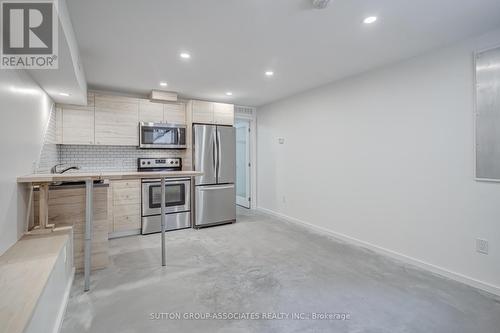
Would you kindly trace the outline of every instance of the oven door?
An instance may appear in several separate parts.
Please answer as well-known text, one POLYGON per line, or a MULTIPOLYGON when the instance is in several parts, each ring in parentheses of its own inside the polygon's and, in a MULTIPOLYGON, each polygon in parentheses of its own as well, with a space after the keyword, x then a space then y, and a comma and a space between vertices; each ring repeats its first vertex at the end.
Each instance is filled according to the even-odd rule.
MULTIPOLYGON (((165 187, 165 210, 167 214, 172 213, 190 211, 190 179, 173 179, 171 180, 166 180, 165 187)), ((142 216, 161 215, 161 210, 160 206, 161 200, 161 185, 159 180, 149 180, 143 181, 142 188, 142 216)))
POLYGON ((182 149, 186 148, 186 126, 173 124, 149 123, 140 123, 140 139, 139 146, 142 148, 153 148, 176 149, 182 149))

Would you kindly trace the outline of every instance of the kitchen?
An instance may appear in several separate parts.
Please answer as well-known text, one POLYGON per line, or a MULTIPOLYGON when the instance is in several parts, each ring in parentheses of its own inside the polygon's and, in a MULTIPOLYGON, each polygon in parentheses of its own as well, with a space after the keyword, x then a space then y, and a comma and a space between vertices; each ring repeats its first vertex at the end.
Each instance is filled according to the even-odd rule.
POLYGON ((384 332, 497 332, 500 325, 499 207, 500 159, 499 118, 500 4, 493 0, 467 2, 328 0, 179 1, 1 0, 0 111, 2 169, 0 185, 0 332, 199 332, 379 331, 384 332))

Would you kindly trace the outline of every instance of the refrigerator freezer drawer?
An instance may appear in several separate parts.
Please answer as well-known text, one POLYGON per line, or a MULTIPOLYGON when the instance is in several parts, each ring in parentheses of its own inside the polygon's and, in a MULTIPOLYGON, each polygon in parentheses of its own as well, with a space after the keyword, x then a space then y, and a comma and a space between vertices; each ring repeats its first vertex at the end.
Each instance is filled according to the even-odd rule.
POLYGON ((196 204, 195 219, 195 226, 201 226, 215 224, 232 222, 236 220, 235 189, 234 184, 229 184, 225 185, 220 185, 198 186, 195 189, 195 200, 196 204))
MULTIPOLYGON (((190 219, 191 213, 189 212, 181 212, 183 213, 165 214, 166 229, 167 231, 179 229, 188 228, 192 225, 190 219)), ((161 215, 156 215, 152 216, 142 217, 142 234, 156 233, 161 231, 161 215)))

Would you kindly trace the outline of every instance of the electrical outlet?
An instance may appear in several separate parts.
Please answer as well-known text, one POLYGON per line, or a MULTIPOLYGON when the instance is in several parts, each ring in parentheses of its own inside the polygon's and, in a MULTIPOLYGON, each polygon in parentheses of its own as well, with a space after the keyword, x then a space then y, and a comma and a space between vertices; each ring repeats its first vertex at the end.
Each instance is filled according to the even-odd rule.
POLYGON ((284 205, 286 202, 286 197, 284 196, 282 196, 282 201, 284 205))
POLYGON ((485 254, 487 255, 489 251, 489 247, 488 242, 487 240, 481 239, 477 238, 479 239, 476 239, 476 250, 478 253, 485 254))

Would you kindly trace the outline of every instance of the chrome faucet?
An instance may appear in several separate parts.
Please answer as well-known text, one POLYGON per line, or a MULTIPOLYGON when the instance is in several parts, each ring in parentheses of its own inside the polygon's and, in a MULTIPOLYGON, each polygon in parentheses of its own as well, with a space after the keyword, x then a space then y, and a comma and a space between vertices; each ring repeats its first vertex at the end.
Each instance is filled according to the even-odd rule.
POLYGON ((60 171, 57 170, 57 167, 64 165, 64 163, 54 165, 51 169, 51 173, 53 174, 57 174, 55 173, 61 174, 66 172, 70 170, 78 170, 81 169, 77 166, 71 166, 64 169, 60 171))

